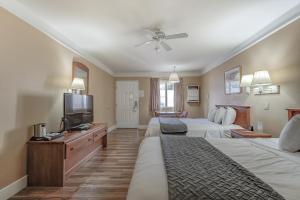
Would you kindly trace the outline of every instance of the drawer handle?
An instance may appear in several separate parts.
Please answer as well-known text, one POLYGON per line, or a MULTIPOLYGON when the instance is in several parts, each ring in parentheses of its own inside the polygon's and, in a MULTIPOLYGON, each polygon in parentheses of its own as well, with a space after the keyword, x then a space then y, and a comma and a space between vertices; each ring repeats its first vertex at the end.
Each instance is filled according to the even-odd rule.
POLYGON ((88 141, 91 141, 93 139, 89 138, 88 141))
POLYGON ((73 151, 75 149, 72 147, 71 146, 70 151, 73 151))

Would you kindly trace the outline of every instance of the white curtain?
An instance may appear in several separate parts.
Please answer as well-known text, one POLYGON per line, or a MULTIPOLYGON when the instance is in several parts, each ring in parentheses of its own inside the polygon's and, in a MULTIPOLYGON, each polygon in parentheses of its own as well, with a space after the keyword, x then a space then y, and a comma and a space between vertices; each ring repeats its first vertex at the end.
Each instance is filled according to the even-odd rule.
POLYGON ((154 113, 155 111, 159 111, 160 109, 160 82, 159 78, 151 78, 150 81, 150 111, 154 113))
POLYGON ((174 86, 174 110, 177 112, 182 112, 184 109, 184 95, 183 80, 184 79, 180 78, 180 82, 179 83, 175 83, 174 86))

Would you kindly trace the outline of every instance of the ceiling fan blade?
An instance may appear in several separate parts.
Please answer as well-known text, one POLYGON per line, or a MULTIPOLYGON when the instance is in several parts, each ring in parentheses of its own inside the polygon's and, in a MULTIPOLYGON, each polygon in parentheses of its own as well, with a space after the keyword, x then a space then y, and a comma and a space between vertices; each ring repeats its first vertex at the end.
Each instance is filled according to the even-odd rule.
POLYGON ((163 41, 161 41, 160 44, 166 51, 171 51, 172 49, 168 44, 163 41))
POLYGON ((147 41, 134 45, 134 47, 139 47, 145 45, 147 45, 153 42, 155 40, 150 40, 148 41, 147 41))
POLYGON ((188 34, 186 33, 181 33, 177 34, 167 35, 166 34, 165 39, 173 39, 180 38, 184 38, 188 37, 188 34))

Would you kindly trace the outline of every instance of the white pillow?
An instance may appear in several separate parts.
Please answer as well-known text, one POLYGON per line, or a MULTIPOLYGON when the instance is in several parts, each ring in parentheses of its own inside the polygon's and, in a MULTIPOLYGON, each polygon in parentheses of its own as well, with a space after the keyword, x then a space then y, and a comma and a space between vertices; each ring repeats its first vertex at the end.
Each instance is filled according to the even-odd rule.
POLYGON ((221 124, 224 117, 226 113, 226 109, 222 107, 220 107, 216 112, 214 119, 214 122, 220 124, 221 124))
POLYGON ((300 115, 296 115, 291 119, 290 119, 281 132, 279 140, 279 147, 282 151, 283 150, 291 152, 295 152, 300 150, 300 115))
POLYGON ((236 116, 236 110, 231 107, 227 107, 225 116, 222 122, 222 125, 230 125, 234 123, 236 116))
POLYGON ((215 107, 209 111, 208 116, 208 120, 212 122, 214 122, 215 114, 216 116, 217 108, 215 107))

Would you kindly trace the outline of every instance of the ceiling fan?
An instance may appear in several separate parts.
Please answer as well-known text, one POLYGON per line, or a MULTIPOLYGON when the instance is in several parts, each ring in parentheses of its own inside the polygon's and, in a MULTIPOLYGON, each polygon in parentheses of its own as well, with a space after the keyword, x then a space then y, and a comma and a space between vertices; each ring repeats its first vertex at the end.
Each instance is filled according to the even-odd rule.
POLYGON ((172 49, 165 41, 167 40, 183 38, 187 38, 188 36, 188 34, 186 33, 182 33, 167 35, 162 31, 160 29, 156 29, 152 30, 150 29, 146 29, 144 30, 151 34, 152 38, 152 39, 149 40, 135 45, 135 47, 139 47, 141 46, 150 44, 154 42, 156 43, 155 45, 155 49, 156 51, 160 51, 161 47, 165 50, 167 51, 171 51, 172 49))

